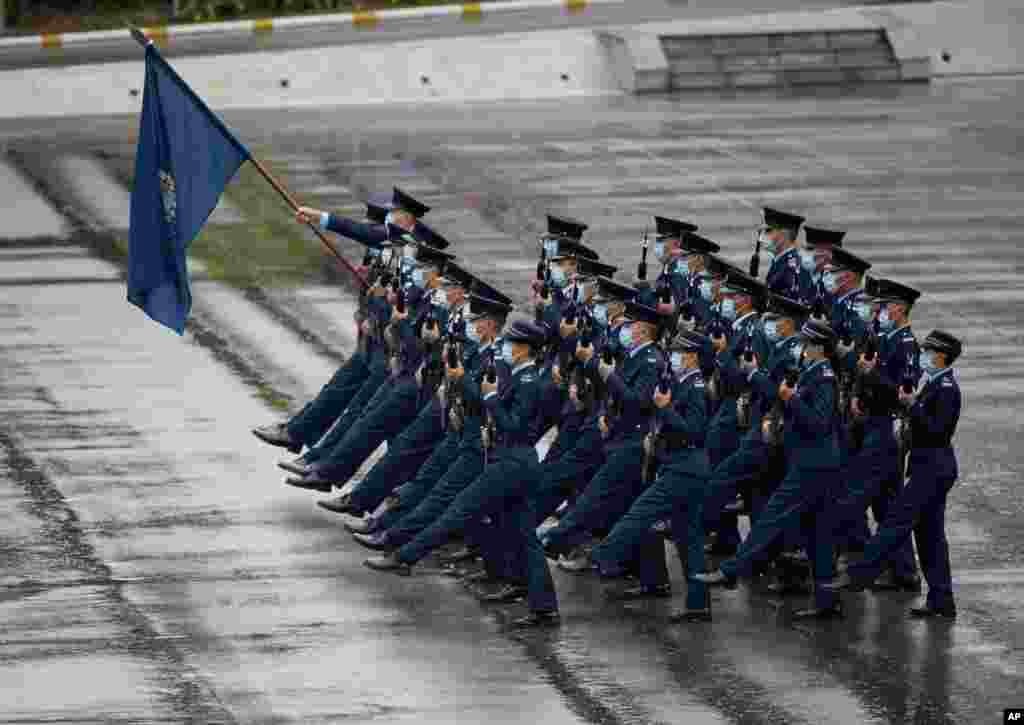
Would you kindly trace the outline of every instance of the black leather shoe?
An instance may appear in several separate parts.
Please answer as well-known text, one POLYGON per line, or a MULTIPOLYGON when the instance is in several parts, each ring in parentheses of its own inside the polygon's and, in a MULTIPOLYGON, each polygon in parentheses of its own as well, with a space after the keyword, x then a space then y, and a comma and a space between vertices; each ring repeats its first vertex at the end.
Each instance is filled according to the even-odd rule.
POLYGON ((389 542, 386 531, 372 534, 364 534, 354 533, 353 538, 364 547, 376 551, 392 551, 395 547, 389 542))
POLYGON ((711 556, 722 557, 730 557, 736 554, 738 547, 732 544, 721 544, 716 540, 705 545, 705 553, 711 556))
POLYGON ((310 466, 310 462, 306 461, 304 457, 301 456, 291 461, 279 461, 277 464, 278 467, 287 472, 301 476, 305 476, 311 472, 310 466))
POLYGON ((318 501, 317 505, 327 510, 335 513, 357 515, 358 513, 352 505, 350 495, 344 494, 335 498, 318 501))
POLYGON ((711 572, 694 574, 691 579, 702 582, 708 586, 721 586, 731 590, 737 588, 737 579, 727 575, 719 569, 717 569, 711 572))
POLYGON ((955 606, 936 608, 927 604, 923 606, 911 608, 908 612, 908 616, 912 618, 932 618, 955 619, 957 615, 955 606))
POLYGON ((509 625, 514 628, 529 628, 552 627, 560 625, 560 614, 556 611, 531 611, 528 615, 514 620, 509 625))
POLYGON ((678 611, 674 612, 669 615, 669 623, 698 622, 708 622, 712 621, 712 617, 710 608, 702 608, 704 609, 686 610, 678 611))
POLYGON ((502 603, 513 602, 523 598, 527 595, 527 590, 525 586, 506 583, 495 591, 487 593, 483 593, 478 597, 482 602, 491 603, 502 603))
POLYGON ((844 615, 841 603, 837 602, 836 604, 830 607, 822 608, 814 607, 806 609, 798 610, 793 613, 793 618, 797 620, 822 620, 842 618, 844 615))
POLYGON ((333 489, 333 485, 329 482, 325 482, 318 479, 303 476, 297 477, 287 477, 284 482, 288 485, 307 490, 311 490, 326 493, 330 493, 333 489))
POLYGON ((913 593, 920 593, 922 590, 922 584, 919 576, 907 577, 897 577, 890 571, 888 571, 874 581, 871 585, 872 589, 878 591, 897 591, 913 593))
POLYGON ((376 533, 379 526, 379 519, 370 516, 360 519, 345 521, 342 526, 351 533, 356 534, 369 534, 376 533))
POLYGON ((831 581, 821 585, 821 588, 828 591, 840 591, 844 590, 853 591, 863 591, 866 587, 866 583, 860 580, 850 576, 848 572, 844 572, 831 581))
POLYGON ((442 565, 451 564, 455 564, 475 558, 478 554, 476 549, 468 546, 464 546, 450 553, 439 555, 438 560, 442 565))
POLYGON ((571 549, 567 549, 563 546, 557 545, 545 538, 541 538, 540 541, 541 547, 546 558, 554 562, 558 561, 560 556, 569 553, 571 549))
POLYGON ((264 442, 274 446, 286 448, 291 452, 297 454, 301 452, 303 445, 301 442, 294 441, 289 435, 285 424, 274 424, 255 428, 252 431, 255 436, 264 442))
POLYGON ((384 555, 372 557, 365 560, 364 565, 371 569, 378 571, 391 572, 403 576, 409 576, 411 573, 411 566, 398 560, 397 555, 393 553, 384 555))
POLYGON ((779 554, 778 558, 779 562, 785 565, 803 567, 809 566, 810 561, 805 551, 801 549, 796 551, 785 551, 779 554))
POLYGON ((653 587, 647 587, 640 585, 612 586, 605 590, 605 595, 606 599, 614 601, 624 601, 644 599, 669 598, 673 595, 669 584, 664 584, 653 587))

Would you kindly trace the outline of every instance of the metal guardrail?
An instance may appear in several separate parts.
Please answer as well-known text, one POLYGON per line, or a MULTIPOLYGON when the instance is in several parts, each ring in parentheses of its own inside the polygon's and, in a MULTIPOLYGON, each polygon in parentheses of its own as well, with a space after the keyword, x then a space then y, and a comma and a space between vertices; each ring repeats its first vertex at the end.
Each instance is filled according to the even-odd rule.
MULTIPOLYGON (((237 21, 174 25, 143 28, 145 35, 170 54, 214 52, 235 52, 249 48, 255 50, 264 49, 269 38, 274 35, 315 32, 318 37, 295 47, 323 44, 325 34, 384 29, 403 21, 425 21, 444 19, 466 23, 477 23, 492 15, 538 10, 548 10, 568 15, 583 13, 591 6, 621 4, 629 0, 501 0, 494 2, 466 2, 455 4, 388 10, 257 19, 237 21)), ((0 68, 27 67, 45 65, 61 65, 133 58, 138 56, 138 47, 126 27, 118 30, 24 36, 0 38, 0 68)))

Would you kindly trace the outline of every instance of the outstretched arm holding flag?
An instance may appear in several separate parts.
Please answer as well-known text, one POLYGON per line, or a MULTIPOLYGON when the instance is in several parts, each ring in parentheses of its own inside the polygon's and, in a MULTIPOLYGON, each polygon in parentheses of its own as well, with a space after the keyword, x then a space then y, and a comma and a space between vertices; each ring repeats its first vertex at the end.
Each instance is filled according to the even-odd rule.
MULTIPOLYGON (((134 183, 131 199, 128 264, 128 299, 153 319, 182 334, 192 304, 186 261, 188 247, 213 211, 224 188, 245 161, 250 161, 295 211, 299 206, 287 191, 244 146, 169 65, 140 30, 132 29, 133 36, 145 47, 145 85, 136 156, 134 183)), ((319 239, 363 282, 354 269, 317 228, 313 227, 319 239)))

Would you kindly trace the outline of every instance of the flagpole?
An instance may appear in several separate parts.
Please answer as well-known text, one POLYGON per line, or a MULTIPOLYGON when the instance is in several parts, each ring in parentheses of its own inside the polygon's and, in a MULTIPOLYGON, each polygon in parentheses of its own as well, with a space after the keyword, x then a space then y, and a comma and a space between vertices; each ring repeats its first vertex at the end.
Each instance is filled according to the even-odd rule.
MULTIPOLYGON (((299 210, 299 204, 282 183, 273 175, 269 171, 260 160, 253 156, 245 148, 245 155, 259 173, 282 198, 294 213, 299 210)), ((362 287, 367 287, 367 282, 347 259, 343 257, 332 241, 327 238, 315 223, 307 220, 306 223, 325 247, 332 253, 355 278, 362 287)), ((131 27, 130 32, 133 38, 144 48, 152 44, 152 40, 136 27, 131 27)), ((205 104, 201 104, 204 109, 205 104)))

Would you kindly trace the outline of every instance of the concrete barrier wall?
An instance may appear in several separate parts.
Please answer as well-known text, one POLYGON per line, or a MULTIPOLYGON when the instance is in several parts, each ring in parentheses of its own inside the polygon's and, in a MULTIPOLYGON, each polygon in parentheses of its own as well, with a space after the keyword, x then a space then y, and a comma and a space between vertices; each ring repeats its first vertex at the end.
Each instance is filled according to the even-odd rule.
MULTIPOLYGON (((327 106, 397 102, 463 101, 537 98, 620 92, 596 37, 589 31, 566 30, 347 47, 180 58, 171 61, 178 72, 213 109, 303 106, 327 106)), ((33 68, 0 72, 0 118, 133 113, 140 112, 144 67, 142 60, 61 68, 33 68)))

